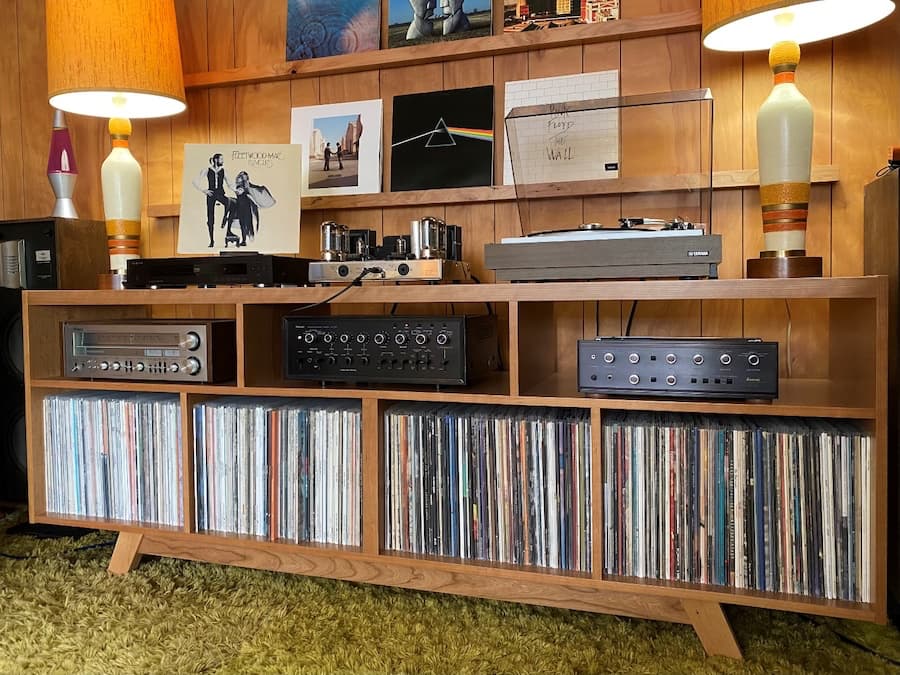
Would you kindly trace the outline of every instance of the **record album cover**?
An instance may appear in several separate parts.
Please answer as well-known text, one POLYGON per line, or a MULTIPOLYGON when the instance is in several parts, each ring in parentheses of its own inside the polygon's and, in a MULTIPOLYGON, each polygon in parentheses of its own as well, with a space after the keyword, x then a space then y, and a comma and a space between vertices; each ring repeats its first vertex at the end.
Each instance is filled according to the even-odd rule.
POLYGON ((490 35, 492 26, 491 0, 388 0, 388 47, 393 48, 440 41, 470 38, 490 35))
POLYGON ((291 142, 303 145, 301 192, 303 196, 377 193, 381 191, 382 100, 372 100, 292 108, 291 120, 291 142))
POLYGON ((223 251, 274 253, 299 253, 301 145, 283 144, 185 144, 182 183, 182 196, 178 236, 177 252, 185 254, 216 253, 223 251))
POLYGON ((381 0, 287 0, 286 60, 289 61, 375 50, 380 48, 381 0))
POLYGON ((504 32, 526 32, 619 19, 619 0, 504 0, 504 32))
POLYGON ((493 164, 493 85, 470 88, 395 96, 393 109, 391 175, 391 190, 396 191, 491 185, 493 164))

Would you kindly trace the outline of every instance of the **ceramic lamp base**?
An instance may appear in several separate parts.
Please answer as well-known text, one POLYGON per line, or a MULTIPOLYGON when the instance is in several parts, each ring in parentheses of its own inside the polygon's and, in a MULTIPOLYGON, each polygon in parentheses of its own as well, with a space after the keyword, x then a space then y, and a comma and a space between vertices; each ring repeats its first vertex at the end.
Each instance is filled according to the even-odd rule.
POLYGON ((747 259, 746 278, 788 278, 821 277, 823 273, 822 257, 806 256, 804 250, 798 251, 763 251, 760 258, 747 259))

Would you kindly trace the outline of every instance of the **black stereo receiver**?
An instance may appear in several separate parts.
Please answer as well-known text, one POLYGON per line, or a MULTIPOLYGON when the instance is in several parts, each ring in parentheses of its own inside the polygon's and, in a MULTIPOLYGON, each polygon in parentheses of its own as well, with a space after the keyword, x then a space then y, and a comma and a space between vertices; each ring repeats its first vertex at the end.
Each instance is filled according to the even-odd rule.
POLYGON ((492 315, 467 316, 360 316, 343 315, 322 317, 286 316, 283 321, 284 369, 286 378, 323 381, 453 385, 465 385, 499 368, 497 328, 496 317, 492 315))
POLYGON ((592 340, 578 340, 578 390, 584 393, 601 394, 750 399, 772 399, 778 397, 778 343, 746 338, 688 338, 605 337, 592 340))
POLYGON ((309 259, 261 254, 242 254, 198 257, 144 258, 128 260, 125 284, 127 288, 167 288, 190 286, 245 285, 264 286, 289 285, 304 285, 308 283, 309 259))

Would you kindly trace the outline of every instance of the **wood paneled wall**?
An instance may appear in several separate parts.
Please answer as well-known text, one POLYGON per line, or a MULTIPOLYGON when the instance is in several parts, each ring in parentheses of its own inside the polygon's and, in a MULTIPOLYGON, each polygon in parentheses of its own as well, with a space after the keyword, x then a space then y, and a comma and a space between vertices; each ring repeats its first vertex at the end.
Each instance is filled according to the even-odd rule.
MULTIPOLYGON (((622 95, 708 86, 716 99, 715 170, 756 168, 755 113, 772 86, 765 53, 733 54, 703 50, 698 32, 586 44, 413 66, 188 91, 188 111, 176 118, 135 123, 132 150, 145 169, 145 204, 172 204, 180 199, 182 145, 187 142, 288 142, 291 106, 384 98, 384 184, 389 185, 391 98, 397 94, 489 84, 495 84, 495 127, 501 135, 503 85, 506 81, 618 68, 622 95)), ((824 258, 826 274, 839 276, 863 273, 863 187, 886 162, 887 147, 900 143, 900 11, 889 19, 856 34, 805 47, 797 81, 817 112, 813 164, 834 164, 840 169, 839 183, 814 186, 807 250, 824 258)), ((0 218, 46 216, 54 200, 44 173, 52 115, 47 103, 43 3, 37 0, 0 0, 4 21, 0 57, 0 218)), ((827 337, 824 303, 724 302, 686 303, 641 303, 635 316, 632 334, 674 333, 687 335, 744 334, 780 339, 792 347, 783 351, 782 369, 796 376, 824 373, 818 345, 827 337)), ((194 73, 283 63, 287 0, 176 0, 185 72, 194 73)), ((763 246, 756 189, 717 190, 713 203, 715 228, 724 237, 720 277, 742 277, 746 257, 755 257, 763 246)), ((483 244, 519 230, 515 205, 509 202, 427 207, 427 212, 460 224, 465 228, 465 255, 481 279, 493 279, 483 267, 483 244)), ((75 201, 83 217, 103 218, 98 166, 109 150, 104 121, 68 116, 80 172, 75 201)), ((303 212, 300 253, 317 256, 319 222, 326 218, 377 230, 380 235, 407 231, 409 219, 423 215, 422 208, 394 207, 303 212)), ((632 195, 557 200, 553 211, 577 221, 606 221, 647 211, 646 197, 632 195)), ((561 308, 561 331, 588 334, 621 332, 630 306, 612 305, 561 308)), ((177 218, 145 218, 142 248, 147 256, 174 256, 177 218)), ((699 8, 701 0, 621 0, 622 19, 699 8)), ((496 151, 495 175, 502 175, 501 152, 496 151)), ((559 360, 569 359, 572 350, 561 350, 559 360)))

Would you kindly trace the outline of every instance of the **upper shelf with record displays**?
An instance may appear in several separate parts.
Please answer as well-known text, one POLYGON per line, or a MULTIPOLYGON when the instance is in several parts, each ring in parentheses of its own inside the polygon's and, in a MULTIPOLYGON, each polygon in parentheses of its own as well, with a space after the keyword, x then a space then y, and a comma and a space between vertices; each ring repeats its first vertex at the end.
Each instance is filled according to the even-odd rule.
POLYGON ((263 66, 249 66, 218 71, 189 73, 185 75, 185 88, 192 89, 235 86, 301 78, 316 77, 372 70, 379 70, 545 49, 576 45, 642 38, 701 30, 701 13, 699 9, 686 10, 584 25, 569 26, 564 29, 533 31, 513 34, 507 33, 473 39, 457 40, 402 48, 388 49, 280 63, 263 66))

